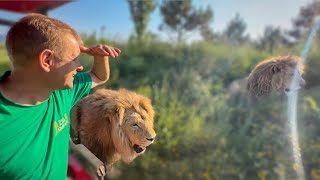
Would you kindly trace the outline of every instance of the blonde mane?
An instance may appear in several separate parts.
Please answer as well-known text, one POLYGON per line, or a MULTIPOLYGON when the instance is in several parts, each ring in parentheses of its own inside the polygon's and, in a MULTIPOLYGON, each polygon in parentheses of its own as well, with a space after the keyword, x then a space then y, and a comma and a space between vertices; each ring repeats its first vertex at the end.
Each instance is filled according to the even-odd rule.
POLYGON ((146 97, 124 89, 117 90, 110 90, 102 89, 84 98, 73 108, 71 120, 72 127, 78 132, 81 143, 85 146, 102 161, 108 166, 121 159, 126 162, 129 162, 136 158, 139 154, 134 152, 132 145, 138 142, 145 147, 149 145, 141 141, 143 141, 150 137, 154 138, 155 134, 153 129, 154 117, 154 111, 150 100, 146 97), (131 114, 137 114, 145 116, 144 120, 139 122, 144 123, 143 127, 138 129, 139 138, 136 142, 132 142, 132 136, 138 136, 137 134, 131 134, 135 132, 126 131, 127 126, 131 126, 130 121, 136 121, 137 119, 131 114))

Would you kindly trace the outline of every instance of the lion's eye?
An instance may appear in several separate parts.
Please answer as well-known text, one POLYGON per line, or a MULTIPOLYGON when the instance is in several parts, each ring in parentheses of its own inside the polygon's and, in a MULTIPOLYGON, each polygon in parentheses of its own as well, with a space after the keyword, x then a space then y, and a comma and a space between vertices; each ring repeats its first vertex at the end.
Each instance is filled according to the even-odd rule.
POLYGON ((138 124, 134 124, 131 126, 135 127, 139 127, 139 125, 138 124))

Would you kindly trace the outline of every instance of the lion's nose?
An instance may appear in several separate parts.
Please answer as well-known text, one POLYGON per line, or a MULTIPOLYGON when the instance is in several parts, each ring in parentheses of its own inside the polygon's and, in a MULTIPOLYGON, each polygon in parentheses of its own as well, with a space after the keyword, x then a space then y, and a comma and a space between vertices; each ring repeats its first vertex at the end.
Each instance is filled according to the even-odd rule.
POLYGON ((306 84, 305 80, 301 78, 300 82, 300 86, 303 87, 307 86, 306 85, 306 84))

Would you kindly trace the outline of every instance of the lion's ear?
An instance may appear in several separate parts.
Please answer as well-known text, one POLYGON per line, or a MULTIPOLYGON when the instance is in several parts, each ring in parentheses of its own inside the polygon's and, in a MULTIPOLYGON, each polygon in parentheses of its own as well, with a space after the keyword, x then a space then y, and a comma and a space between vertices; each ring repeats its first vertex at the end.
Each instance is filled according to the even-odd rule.
POLYGON ((282 68, 279 66, 274 66, 272 69, 273 73, 275 74, 281 71, 282 68))
POLYGON ((146 110, 146 112, 149 116, 150 119, 153 119, 154 117, 154 111, 152 106, 151 103, 150 99, 146 98, 142 98, 139 105, 145 112, 146 110))
POLYGON ((118 107, 117 112, 118 110, 118 114, 119 122, 118 120, 119 124, 120 125, 121 125, 123 121, 124 117, 125 109, 121 107, 118 107))

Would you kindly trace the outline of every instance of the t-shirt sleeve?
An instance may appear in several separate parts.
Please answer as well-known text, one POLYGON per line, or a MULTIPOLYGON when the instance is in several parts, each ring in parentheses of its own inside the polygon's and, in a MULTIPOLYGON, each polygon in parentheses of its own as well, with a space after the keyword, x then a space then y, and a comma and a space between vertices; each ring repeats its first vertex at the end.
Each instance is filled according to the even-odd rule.
POLYGON ((72 89, 69 89, 69 93, 71 100, 71 106, 73 106, 82 98, 90 93, 90 91, 92 84, 92 80, 88 72, 82 72, 81 73, 77 73, 74 79, 74 84, 72 89))

